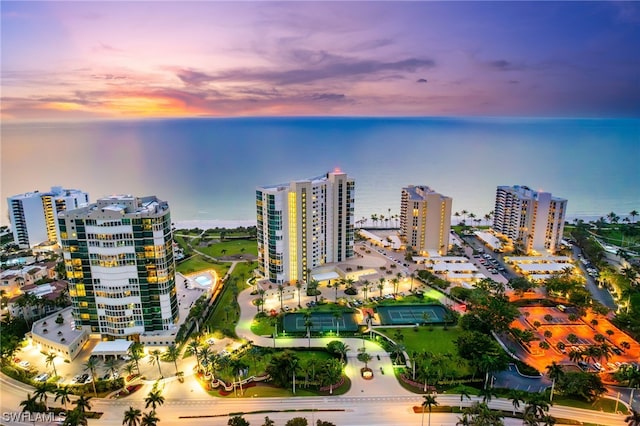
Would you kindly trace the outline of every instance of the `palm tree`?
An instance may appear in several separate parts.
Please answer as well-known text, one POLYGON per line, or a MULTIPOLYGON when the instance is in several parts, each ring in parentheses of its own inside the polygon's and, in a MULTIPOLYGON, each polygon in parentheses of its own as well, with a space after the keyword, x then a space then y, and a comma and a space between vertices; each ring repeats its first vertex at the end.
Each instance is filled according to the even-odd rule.
POLYGON ((163 405, 166 399, 162 395, 161 390, 155 388, 150 392, 145 399, 145 408, 151 407, 155 411, 157 407, 163 405))
POLYGON ((307 287, 307 293, 310 290, 314 291, 313 292, 314 299, 317 304, 318 301, 317 297, 318 295, 318 290, 317 290, 320 284, 319 281, 318 281, 314 279, 309 281, 307 287))
POLYGON ((366 280, 365 279, 362 283, 363 299, 363 301, 366 301, 368 297, 369 287, 371 285, 370 281, 366 280))
POLYGON ((528 394, 525 400, 526 405, 523 413, 525 417, 532 417, 535 419, 540 419, 544 417, 549 410, 551 404, 548 401, 546 392, 542 393, 532 393, 528 394))
POLYGON ((304 320, 305 320, 304 324, 307 331, 308 343, 308 347, 310 347, 311 329, 313 325, 312 321, 311 320, 311 313, 307 311, 304 315, 304 320))
POLYGON ((556 381, 564 375, 564 372, 561 365, 557 364, 554 360, 552 363, 546 367, 547 372, 548 376, 552 379, 552 384, 550 396, 552 400, 556 381))
POLYGON ((515 414, 516 410, 520 407, 520 402, 524 402, 524 396, 522 392, 518 390, 512 389, 509 391, 508 398, 512 401, 513 409, 513 415, 515 418, 515 414))
POLYGON ((264 296, 266 292, 264 289, 260 288, 258 291, 259 298, 258 300, 259 304, 258 306, 260 311, 264 311, 264 296))
POLYGON ((118 370, 119 363, 117 358, 115 356, 104 361, 104 364, 107 369, 107 371, 110 375, 112 377, 114 376, 115 372, 119 371, 118 370))
POLYGON ((45 384, 40 384, 35 388, 34 395, 39 401, 41 403, 46 407, 46 405, 48 398, 47 392, 49 391, 49 387, 45 384))
POLYGON ((422 416, 421 425, 423 425, 425 407, 428 408, 429 413, 428 420, 428 426, 430 426, 430 420, 432 408, 434 406, 438 406, 438 402, 436 400, 436 396, 434 395, 428 394, 430 395, 424 395, 423 398, 424 399, 421 405, 422 405, 422 416))
POLYGON ((150 351, 149 355, 150 359, 149 360, 149 364, 153 365, 157 365, 161 379, 163 377, 162 370, 161 372, 160 360, 161 354, 160 350, 156 349, 155 349, 151 351, 150 351))
POLYGON ((339 336, 339 327, 340 321, 343 317, 343 312, 341 311, 334 311, 333 314, 333 316, 336 320, 336 335, 339 336))
POLYGON ((379 283, 377 286, 377 287, 379 290, 379 294, 382 299, 382 292, 384 288, 385 280, 385 279, 386 278, 382 277, 380 278, 379 279, 379 283))
POLYGON ((571 349, 568 354, 568 357, 570 361, 577 363, 577 362, 581 361, 584 356, 584 352, 582 350, 576 349, 571 349))
POLYGON ((58 377, 57 376, 57 373, 55 365, 55 360, 57 356, 57 355, 54 351, 50 352, 46 355, 46 364, 48 367, 52 367, 54 372, 54 376, 58 377))
POLYGON ((138 342, 134 342, 129 348, 128 350, 128 354, 134 362, 135 363, 138 374, 139 375, 140 375, 139 360, 141 360, 143 356, 143 346, 142 344, 138 342))
POLYGON ((76 408, 67 412, 64 420, 62 424, 64 426, 88 426, 88 421, 84 412, 80 410, 76 406, 76 408))
POLYGON ((129 409, 124 412, 124 416, 122 424, 124 426, 140 426, 142 413, 141 410, 137 409, 133 407, 129 407, 129 409))
POLYGON ((99 363, 99 359, 96 357, 91 356, 84 365, 84 371, 89 371, 91 375, 92 379, 92 383, 94 392, 94 396, 97 396, 96 385, 96 370, 99 363))
POLYGON ((326 385, 327 383, 330 387, 330 394, 334 393, 333 392, 333 386, 340 378, 342 374, 342 363, 332 357, 331 359, 327 360, 322 370, 321 374, 322 382, 326 385))
POLYGON ((301 306, 301 294, 300 294, 302 286, 302 281, 298 280, 297 280, 295 284, 296 290, 297 288, 298 298, 298 308, 302 307, 301 306))
POLYGON ((397 278, 393 278, 391 281, 391 282, 393 286, 393 294, 396 295, 397 295, 399 283, 401 281, 397 278))
POLYGON ((57 402, 60 398, 60 402, 64 405, 65 411, 67 407, 67 403, 68 403, 72 402, 69 396, 73 394, 72 390, 67 386, 62 386, 64 387, 59 387, 55 389, 54 394, 55 392, 54 402, 57 402))
POLYGON ((634 224, 635 222, 635 217, 639 214, 637 210, 633 209, 635 210, 633 210, 629 213, 629 217, 630 215, 633 222, 634 224))
POLYGON ((464 398, 471 400, 471 395, 469 392, 467 387, 465 386, 461 386, 460 390, 459 388, 460 396, 460 410, 462 410, 462 405, 464 398))
MULTIPOLYGON (((40 412, 44 411, 43 405, 37 401, 37 397, 32 395, 28 393, 27 398, 19 403, 19 406, 22 407, 22 412, 27 414, 27 412, 31 414, 36 412, 40 412)), ((35 416, 32 416, 34 426, 35 424, 35 416)))
POLYGON ((480 396, 482 396, 482 402, 486 404, 490 402, 492 398, 492 397, 497 396, 497 394, 495 390, 491 387, 487 387, 481 390, 480 391, 480 396))
POLYGON ((640 426, 640 412, 632 409, 630 414, 625 418, 625 422, 627 423, 627 426, 640 426))
POLYGON ((358 354, 357 359, 365 364, 365 368, 368 368, 368 362, 371 361, 372 357, 369 353, 365 352, 362 352, 358 354))
POLYGON ((157 426, 157 423, 161 420, 157 417, 155 409, 153 410, 148 413, 144 413, 142 416, 141 426, 157 426))
POLYGON ((469 212, 467 210, 463 210, 459 213, 463 216, 463 221, 466 225, 466 217, 469 212))
POLYGON ((278 284, 277 288, 279 295, 280 303, 281 307, 281 311, 283 311, 284 310, 283 305, 283 295, 284 287, 282 284, 278 284))
POLYGON ((191 340, 187 345, 187 353, 190 355, 195 355, 197 363, 197 367, 198 371, 201 371, 200 359, 199 354, 200 356, 200 343, 196 340, 191 340))
MULTIPOLYGON (((234 358, 230 361, 230 365, 233 375, 238 377, 238 381, 240 386, 240 395, 243 394, 241 377, 243 373, 247 366, 240 358, 234 358)), ((294 363, 297 363, 297 359, 295 359, 294 363)), ((295 370, 295 365, 294 368, 295 370)), ((295 371, 294 374, 295 376, 295 371)))
POLYGON ((340 361, 342 364, 345 360, 347 353, 350 349, 350 347, 341 341, 332 341, 327 344, 327 349, 331 352, 335 354, 340 356, 340 361))
POLYGON ((162 356, 163 360, 169 362, 173 362, 174 364, 175 370, 176 376, 178 372, 177 364, 177 360, 180 356, 180 350, 175 344, 171 344, 163 354, 162 356))
POLYGON ((86 412, 91 410, 91 405, 89 401, 90 401, 91 397, 86 397, 82 394, 78 399, 73 402, 74 405, 76 405, 76 409, 83 414, 87 413, 86 412))
POLYGON ((335 301, 337 304, 338 292, 339 287, 345 282, 341 279, 337 280, 336 279, 333 285, 335 289, 335 301))
POLYGON ((208 355, 206 359, 207 363, 207 368, 209 372, 211 375, 211 380, 215 380, 215 376, 220 366, 220 365, 222 358, 220 355, 214 352, 210 352, 212 353, 208 353, 208 355))
POLYGON ((410 286, 410 290, 409 291, 411 292, 413 288, 415 276, 416 276, 415 272, 411 272, 409 276, 410 276, 411 280, 410 286))

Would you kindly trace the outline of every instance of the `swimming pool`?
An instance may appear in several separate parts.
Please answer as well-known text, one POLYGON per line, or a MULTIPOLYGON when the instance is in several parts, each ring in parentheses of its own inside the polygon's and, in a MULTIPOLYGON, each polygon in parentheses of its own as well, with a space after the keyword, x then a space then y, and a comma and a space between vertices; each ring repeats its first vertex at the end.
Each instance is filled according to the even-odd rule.
POLYGON ((203 286, 207 286, 211 284, 212 282, 211 278, 209 276, 205 275, 200 275, 193 279, 200 285, 203 286))

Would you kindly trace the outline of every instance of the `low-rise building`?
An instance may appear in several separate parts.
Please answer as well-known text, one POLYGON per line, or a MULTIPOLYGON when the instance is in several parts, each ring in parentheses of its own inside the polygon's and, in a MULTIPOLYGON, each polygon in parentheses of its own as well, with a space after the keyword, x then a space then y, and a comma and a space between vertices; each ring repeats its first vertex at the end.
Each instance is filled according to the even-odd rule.
POLYGON ((37 321, 32 325, 31 334, 32 344, 38 348, 41 352, 48 353, 53 352, 69 361, 73 360, 79 353, 82 349, 84 345, 89 339, 89 334, 87 330, 77 327, 72 314, 72 308, 69 307, 59 312, 37 321))

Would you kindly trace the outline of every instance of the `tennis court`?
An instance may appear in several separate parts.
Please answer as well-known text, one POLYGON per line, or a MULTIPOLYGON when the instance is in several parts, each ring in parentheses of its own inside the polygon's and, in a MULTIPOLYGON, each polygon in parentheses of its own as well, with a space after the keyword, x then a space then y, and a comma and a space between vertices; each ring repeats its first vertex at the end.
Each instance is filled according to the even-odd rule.
POLYGON ((382 325, 420 324, 427 323, 443 323, 446 311, 445 308, 439 305, 398 305, 394 306, 380 306, 376 308, 382 325))
MULTIPOLYGON (((355 320, 353 313, 343 313, 341 317, 337 318, 331 313, 312 313, 310 319, 311 323, 310 330, 313 332, 326 332, 331 331, 336 332, 339 325, 339 331, 354 332, 358 330, 358 326, 355 320)), ((284 316, 283 321, 283 327, 286 332, 297 333, 306 333, 307 327, 305 324, 306 320, 303 313, 289 313, 284 316)))

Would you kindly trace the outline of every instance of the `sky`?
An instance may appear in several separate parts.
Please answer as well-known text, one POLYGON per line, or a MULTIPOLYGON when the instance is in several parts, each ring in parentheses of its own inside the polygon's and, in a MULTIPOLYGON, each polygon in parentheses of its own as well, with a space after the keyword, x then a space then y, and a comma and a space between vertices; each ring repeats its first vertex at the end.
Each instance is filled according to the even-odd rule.
POLYGON ((640 3, 628 2, 317 2, 303 1, 277 2, 71 1, 1 1, 1 118, 3 122, 34 120, 79 120, 108 118, 344 115, 385 116, 532 116, 555 117, 639 117, 640 104, 640 3))

